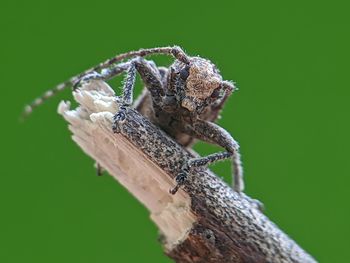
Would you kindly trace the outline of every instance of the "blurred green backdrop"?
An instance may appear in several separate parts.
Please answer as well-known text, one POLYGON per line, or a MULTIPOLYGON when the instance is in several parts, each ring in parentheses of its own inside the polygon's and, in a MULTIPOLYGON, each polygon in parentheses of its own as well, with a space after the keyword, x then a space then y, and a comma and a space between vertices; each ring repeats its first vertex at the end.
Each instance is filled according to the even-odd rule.
MULTIPOLYGON (((157 229, 149 219, 148 212, 109 176, 96 178, 92 161, 72 142, 65 122, 55 112, 60 99, 72 99, 68 90, 37 110, 29 120, 22 124, 17 121, 23 105, 61 81, 117 53, 140 48, 179 44, 190 54, 207 57, 217 64, 226 80, 235 80, 240 90, 232 96, 219 123, 231 132, 240 143, 246 176, 247 193, 265 203, 267 215, 304 248, 321 262, 347 262, 348 256, 350 215, 349 210, 349 150, 350 146, 349 103, 349 4, 345 1, 213 1, 152 1, 16 1, 2 0, 0 6, 1 39, 0 43, 1 89, 1 159, 2 167, 0 189, 1 210, 0 225, 0 262, 171 262, 163 254, 157 240, 157 229)), ((217 173, 229 179, 229 163, 212 167, 217 173)), ((201 143, 195 148, 203 154, 214 149, 201 143)))

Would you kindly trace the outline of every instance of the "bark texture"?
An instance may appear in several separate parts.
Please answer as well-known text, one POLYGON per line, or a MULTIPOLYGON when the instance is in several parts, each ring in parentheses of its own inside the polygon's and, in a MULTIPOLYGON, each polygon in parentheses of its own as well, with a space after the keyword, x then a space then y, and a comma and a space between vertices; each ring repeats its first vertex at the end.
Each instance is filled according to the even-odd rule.
POLYGON ((118 99, 111 88, 105 83, 101 81, 92 81, 73 93, 74 97, 80 105, 74 110, 69 109, 69 103, 62 102, 59 107, 59 111, 69 123, 69 128, 73 133, 72 138, 81 148, 133 194, 136 198, 148 208, 152 219, 161 231, 161 240, 166 254, 177 262, 317 262, 284 233, 261 212, 254 201, 244 194, 237 194, 217 176, 205 169, 196 169, 190 176, 186 185, 175 195, 169 195, 169 189, 174 187, 174 178, 180 170, 183 163, 197 154, 183 148, 150 122, 133 109, 128 109, 126 121, 120 127, 121 133, 115 135, 112 131, 112 118, 118 107, 118 99))

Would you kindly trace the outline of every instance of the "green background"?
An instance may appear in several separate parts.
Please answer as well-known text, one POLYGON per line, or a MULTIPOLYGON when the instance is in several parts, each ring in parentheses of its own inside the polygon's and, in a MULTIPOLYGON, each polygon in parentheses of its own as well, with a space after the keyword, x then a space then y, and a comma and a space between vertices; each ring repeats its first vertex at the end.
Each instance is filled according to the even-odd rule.
MULTIPOLYGON (((157 240, 157 229, 149 219, 148 212, 124 189, 109 176, 96 177, 92 161, 72 142, 65 122, 56 113, 57 104, 62 98, 71 99, 70 91, 66 91, 41 107, 22 125, 17 120, 24 105, 54 85, 117 53, 140 48, 179 44, 190 54, 210 58, 220 68, 224 78, 236 82, 240 90, 231 97, 219 122, 240 142, 246 177, 246 192, 266 205, 266 214, 305 249, 321 262, 347 262, 350 232, 349 193, 349 112, 350 87, 349 82, 349 5, 344 1, 173 1, 143 2, 127 1, 14 1, 2 0, 0 4, 1 39, 0 44, 1 96, 0 262, 170 262, 163 254, 157 240)), ((229 163, 212 167, 218 173, 229 179, 229 163)), ((195 148, 203 154, 214 151, 211 147, 201 144, 195 148)), ((170 60, 156 60, 164 63, 170 60)))

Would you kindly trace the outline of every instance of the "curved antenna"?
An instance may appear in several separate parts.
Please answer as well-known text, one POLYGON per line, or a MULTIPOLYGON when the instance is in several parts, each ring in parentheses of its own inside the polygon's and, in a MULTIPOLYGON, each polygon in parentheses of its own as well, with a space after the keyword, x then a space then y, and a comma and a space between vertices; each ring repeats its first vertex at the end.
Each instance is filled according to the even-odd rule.
POLYGON ((73 77, 66 81, 59 84, 53 88, 49 90, 47 90, 44 94, 37 98, 31 103, 25 106, 22 116, 24 118, 28 116, 32 113, 34 109, 41 105, 47 100, 52 97, 53 97, 59 92, 73 86, 85 75, 94 71, 99 71, 125 59, 134 57, 138 56, 142 57, 150 55, 160 54, 171 55, 186 64, 189 64, 189 58, 181 48, 177 46, 171 47, 158 47, 154 48, 142 49, 136 51, 132 51, 120 54, 101 63, 73 77))

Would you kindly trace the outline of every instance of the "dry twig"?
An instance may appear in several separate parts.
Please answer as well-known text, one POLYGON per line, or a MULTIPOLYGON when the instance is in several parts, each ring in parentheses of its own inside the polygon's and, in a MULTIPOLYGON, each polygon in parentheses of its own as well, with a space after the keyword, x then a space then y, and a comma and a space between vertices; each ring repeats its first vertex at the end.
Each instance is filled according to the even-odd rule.
POLYGON ((170 138, 163 132, 134 110, 128 108, 126 121, 121 127, 121 133, 115 135, 112 131, 112 118, 118 107, 118 102, 115 98, 113 90, 105 83, 101 81, 92 81, 73 93, 80 106, 74 110, 69 110, 69 103, 61 102, 59 111, 69 123, 69 128, 73 134, 73 139, 81 148, 125 187, 150 210, 151 218, 162 232, 162 242, 166 254, 177 262, 317 262, 302 249, 263 214, 252 200, 244 194, 237 194, 220 179, 208 170, 198 169, 192 173, 186 185, 175 195, 169 194, 169 189, 174 186, 174 178, 181 169, 181 165, 195 154, 184 149, 170 138))

